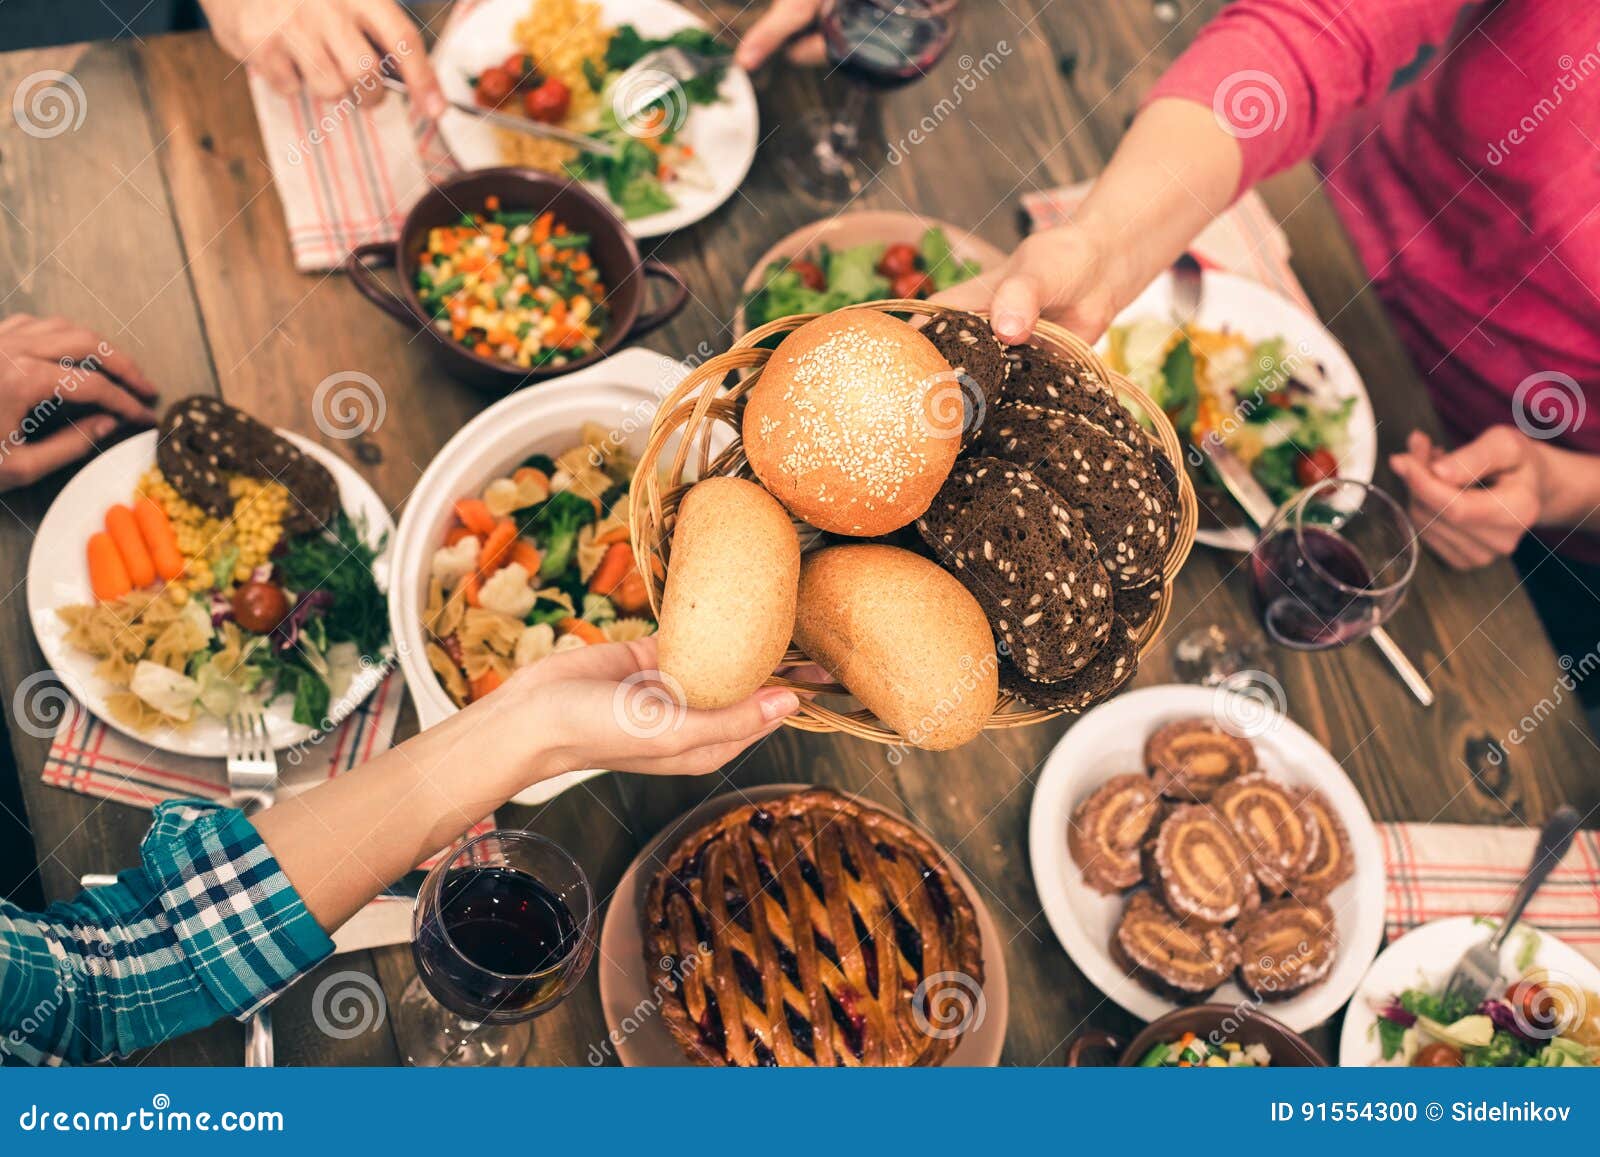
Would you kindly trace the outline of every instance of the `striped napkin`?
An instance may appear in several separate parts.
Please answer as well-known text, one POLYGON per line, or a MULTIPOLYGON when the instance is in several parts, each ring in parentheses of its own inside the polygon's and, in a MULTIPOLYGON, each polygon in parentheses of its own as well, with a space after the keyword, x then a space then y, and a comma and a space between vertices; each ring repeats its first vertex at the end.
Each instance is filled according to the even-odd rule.
MULTIPOLYGON (((1399 823, 1378 825, 1386 863, 1386 935, 1391 941, 1421 923, 1452 916, 1495 916, 1504 912, 1531 859, 1538 834, 1536 830, 1467 825, 1399 823)), ((1600 831, 1583 831, 1530 903, 1523 918, 1528 924, 1553 934, 1600 966, 1600 831)))
MULTIPOLYGON (((1189 251, 1203 265, 1255 279, 1302 306, 1307 312, 1315 313, 1290 264, 1290 249, 1287 237, 1259 195, 1252 189, 1206 227, 1189 246, 1189 251)), ((1024 194, 1020 202, 1031 231, 1046 229, 1066 223, 1090 190, 1091 181, 1070 186, 1024 194)))
MULTIPOLYGON (((41 775, 45 784, 147 809, 172 798, 199 798, 225 804, 230 800, 223 760, 182 756, 154 749, 109 727, 73 698, 66 703, 41 775)), ((390 674, 349 718, 316 743, 279 751, 280 796, 295 795, 367 761, 391 746, 404 697, 404 681, 398 673, 390 674)), ((336 951, 344 952, 410 940, 411 900, 379 896, 333 935, 336 951)), ((472 836, 492 828, 492 817, 473 828, 472 836)), ((122 865, 104 865, 109 873, 122 865)))

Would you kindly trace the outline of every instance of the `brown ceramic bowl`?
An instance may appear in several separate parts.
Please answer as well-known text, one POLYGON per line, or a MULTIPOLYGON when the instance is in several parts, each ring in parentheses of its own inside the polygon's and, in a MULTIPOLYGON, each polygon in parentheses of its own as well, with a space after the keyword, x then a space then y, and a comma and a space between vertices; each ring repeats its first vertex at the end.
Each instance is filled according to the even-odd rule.
POLYGON ((634 237, 610 208, 575 181, 525 168, 504 167, 465 172, 431 189, 410 209, 397 243, 371 243, 355 248, 342 265, 354 285, 367 299, 394 318, 429 335, 448 371, 471 383, 498 393, 577 370, 602 358, 627 341, 637 339, 673 318, 684 305, 689 290, 678 273, 665 263, 641 259, 634 237), (430 228, 457 222, 464 213, 479 212, 492 194, 506 211, 550 211, 573 231, 591 236, 590 253, 607 291, 608 324, 595 353, 560 366, 525 369, 498 358, 477 354, 435 328, 415 289, 416 274, 430 228), (388 289, 368 265, 369 260, 392 262, 401 285, 398 292, 388 289), (653 278, 670 283, 666 302, 646 310, 646 281, 653 278))
POLYGON ((1244 1045, 1256 1043, 1266 1046, 1271 1058, 1271 1067, 1327 1067, 1327 1063, 1304 1038, 1265 1014, 1246 1005, 1205 1004, 1177 1009, 1153 1022, 1126 1044, 1111 1033, 1091 1028, 1079 1034, 1069 1046, 1066 1064, 1071 1067, 1106 1063, 1103 1056, 1110 1053, 1119 1067, 1137 1067, 1141 1058, 1156 1044, 1178 1040, 1188 1031, 1205 1040, 1214 1034, 1218 1042, 1231 1040, 1244 1045))

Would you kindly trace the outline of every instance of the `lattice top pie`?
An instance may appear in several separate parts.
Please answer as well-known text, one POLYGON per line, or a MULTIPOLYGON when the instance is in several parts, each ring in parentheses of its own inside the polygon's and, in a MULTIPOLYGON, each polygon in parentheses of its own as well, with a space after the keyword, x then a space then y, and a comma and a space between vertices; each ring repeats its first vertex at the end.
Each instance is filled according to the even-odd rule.
POLYGON ((810 790, 733 810, 685 838, 665 859, 646 894, 644 940, 650 977, 665 993, 661 1015, 688 1056, 701 1064, 748 1066, 899 1066, 939 1064, 954 1051, 963 1026, 948 1017, 949 1000, 975 999, 982 977, 980 939, 972 904, 950 874, 943 855, 923 834, 897 818, 829 790, 810 790))

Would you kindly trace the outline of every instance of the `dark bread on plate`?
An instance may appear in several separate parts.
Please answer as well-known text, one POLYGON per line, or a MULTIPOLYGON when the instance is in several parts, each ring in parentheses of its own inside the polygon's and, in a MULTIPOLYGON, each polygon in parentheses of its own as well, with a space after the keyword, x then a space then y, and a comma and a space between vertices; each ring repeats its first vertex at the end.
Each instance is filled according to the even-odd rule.
POLYGON ((234 504, 226 476, 235 473, 276 481, 287 489, 291 505, 282 525, 286 531, 298 535, 327 525, 341 509, 337 484, 329 470, 266 424, 216 397, 197 395, 173 403, 160 423, 156 456, 161 472, 184 499, 220 519, 232 515, 234 504))
POLYGON ((1015 666, 1031 679, 1052 682, 1068 678, 1083 669, 1101 649, 1115 624, 1111 584, 1083 527, 1059 496, 1024 469, 993 458, 972 458, 959 462, 916 526, 924 541, 978 601, 1015 666))
POLYGON ((1028 678, 1007 658, 1003 658, 1000 667, 1000 686, 1030 706, 1042 710, 1080 711, 1108 697, 1126 683, 1137 671, 1139 655, 1137 639, 1118 621, 1113 626, 1098 654, 1078 673, 1063 681, 1047 683, 1028 678))

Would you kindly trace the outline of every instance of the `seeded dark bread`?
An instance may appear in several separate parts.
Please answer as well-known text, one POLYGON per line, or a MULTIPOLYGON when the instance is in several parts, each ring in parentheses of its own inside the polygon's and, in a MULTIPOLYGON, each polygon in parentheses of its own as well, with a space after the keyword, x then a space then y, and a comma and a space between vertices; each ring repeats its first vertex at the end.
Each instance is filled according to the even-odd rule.
POLYGON ((1129 629, 1138 630, 1151 620, 1159 608, 1164 586, 1159 580, 1152 581, 1138 586, 1117 588, 1114 593, 1114 605, 1118 616, 1129 629))
POLYGON ((955 374, 939 351, 912 326, 875 310, 851 307, 818 317, 790 333, 773 352, 747 396, 741 426, 743 448, 758 479, 791 512, 819 530, 857 537, 873 537, 895 531, 923 513, 948 475, 958 453, 963 416, 955 374))
POLYGON ((1114 624, 1111 584, 1082 525, 1053 490, 1040 484, 1031 472, 991 457, 961 460, 916 526, 923 539, 979 602, 1013 663, 1031 679, 1049 682, 1068 678, 1084 668, 1102 647, 1114 624))
POLYGON ((299 535, 326 525, 340 509, 337 483, 329 471, 267 425, 215 397, 196 395, 173 403, 162 420, 158 433, 157 465, 181 496, 216 518, 227 518, 234 510, 227 475, 235 473, 277 481, 288 490, 291 505, 282 525, 288 532, 299 535))
POLYGON ((1111 696, 1136 673, 1138 665, 1138 647, 1134 636, 1119 622, 1114 624, 1098 654, 1084 669, 1063 682, 1047 683, 1029 679, 1007 659, 1002 660, 1000 671, 1000 686, 1031 707, 1042 710, 1081 711, 1111 696))
POLYGON ((996 457, 1031 469, 1083 517, 1115 587, 1141 587, 1160 578, 1175 526, 1166 490, 1148 459, 1098 425, 1078 415, 1062 415, 1013 408, 989 415, 973 448, 976 455, 996 457))
POLYGON ((1119 403, 1115 394, 1096 369, 1083 361, 1032 345, 1009 347, 1006 352, 1008 371, 992 412, 1014 408, 1057 416, 1078 415, 1089 419, 1130 445, 1143 436, 1133 418, 1119 403))
POLYGON ((934 318, 920 330, 957 373, 962 389, 964 407, 963 438, 967 440, 974 436, 989 405, 999 398, 1010 364, 1006 356, 1006 349, 983 318, 970 313, 954 311, 934 318))

